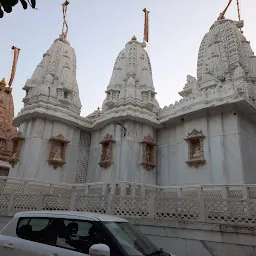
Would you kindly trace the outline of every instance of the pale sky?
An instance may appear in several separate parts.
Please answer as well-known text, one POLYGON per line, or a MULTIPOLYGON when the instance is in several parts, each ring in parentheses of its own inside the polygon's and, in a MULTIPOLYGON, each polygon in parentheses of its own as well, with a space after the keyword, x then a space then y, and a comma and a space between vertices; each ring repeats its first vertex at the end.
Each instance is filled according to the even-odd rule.
MULTIPOLYGON (((217 18, 219 14, 225 7, 229 0, 70 0, 67 18, 69 29, 68 39, 71 45, 75 49, 77 58, 77 76, 82 106, 82 116, 88 115, 101 105, 105 97, 105 91, 110 79, 116 57, 133 35, 137 36, 138 40, 142 42, 144 21, 142 9, 146 7, 150 12, 150 20, 149 43, 146 49, 150 56, 153 72, 154 85, 157 92, 157 99, 162 107, 173 103, 180 98, 178 92, 184 87, 187 73, 196 76, 197 55, 200 43, 204 35, 217 18)), ((15 80, 13 84, 13 92, 16 115, 23 105, 22 100, 25 94, 22 88, 41 60, 43 55, 57 37, 61 34, 62 22, 62 16, 61 5, 65 0, 37 0, 38 10, 29 9, 24 11, 20 5, 16 6, 11 14, 7 14, 0 21, 1 47, 0 77, 4 77, 8 80, 10 75, 12 56, 11 45, 21 48, 15 80)), ((256 0, 241 0, 241 17, 245 21, 244 34, 251 43, 253 50, 256 50, 256 35, 255 31, 256 17, 255 13, 256 7, 256 0)), ((232 6, 226 14, 226 18, 237 19, 236 0, 233 0, 232 6)))

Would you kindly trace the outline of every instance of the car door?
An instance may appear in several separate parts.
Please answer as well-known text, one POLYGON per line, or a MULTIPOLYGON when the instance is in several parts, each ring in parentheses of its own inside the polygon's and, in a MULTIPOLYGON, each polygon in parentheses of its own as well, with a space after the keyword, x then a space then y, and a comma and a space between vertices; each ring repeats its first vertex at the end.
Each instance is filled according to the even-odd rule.
POLYGON ((0 236, 0 255, 7 256, 45 256, 49 254, 49 246, 22 239, 17 237, 5 236, 1 235, 3 236, 0 236))

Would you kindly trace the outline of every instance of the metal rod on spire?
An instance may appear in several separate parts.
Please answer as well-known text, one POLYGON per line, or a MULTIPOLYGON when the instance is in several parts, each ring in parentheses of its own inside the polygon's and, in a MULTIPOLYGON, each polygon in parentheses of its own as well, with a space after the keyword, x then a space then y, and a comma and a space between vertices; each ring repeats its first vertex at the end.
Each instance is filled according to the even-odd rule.
POLYGON ((237 0, 237 6, 238 18, 239 22, 241 20, 240 9, 239 0, 237 0))
POLYGON ((11 87, 15 76, 17 64, 18 59, 19 55, 20 49, 14 46, 12 46, 13 52, 14 50, 14 54, 12 68, 10 79, 8 84, 10 88, 11 87))
POLYGON ((218 18, 218 20, 225 19, 225 17, 224 16, 229 7, 232 2, 232 0, 229 0, 228 4, 222 13, 221 12, 218 18))
POLYGON ((68 30, 68 25, 66 21, 66 18, 67 8, 69 4, 69 1, 66 0, 62 5, 63 19, 62 34, 65 40, 67 38, 68 30))
POLYGON ((145 8, 144 7, 143 11, 145 14, 144 29, 144 41, 148 42, 149 27, 149 23, 148 18, 150 11, 149 11, 145 8))

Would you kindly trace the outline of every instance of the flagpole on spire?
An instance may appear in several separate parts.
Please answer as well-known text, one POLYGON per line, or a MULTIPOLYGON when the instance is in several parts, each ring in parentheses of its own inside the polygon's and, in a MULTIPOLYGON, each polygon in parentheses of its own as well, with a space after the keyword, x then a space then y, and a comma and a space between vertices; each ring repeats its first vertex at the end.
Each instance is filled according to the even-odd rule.
POLYGON ((238 16, 238 20, 241 21, 240 8, 239 0, 237 0, 237 8, 238 16))
POLYGON ((69 1, 67 0, 62 4, 63 19, 62 34, 65 40, 67 38, 68 30, 68 25, 66 21, 66 18, 67 8, 69 4, 69 1))
POLYGON ((150 11, 149 11, 145 8, 144 7, 143 11, 145 15, 144 24, 144 42, 148 42, 149 26, 149 21, 148 19, 150 11))

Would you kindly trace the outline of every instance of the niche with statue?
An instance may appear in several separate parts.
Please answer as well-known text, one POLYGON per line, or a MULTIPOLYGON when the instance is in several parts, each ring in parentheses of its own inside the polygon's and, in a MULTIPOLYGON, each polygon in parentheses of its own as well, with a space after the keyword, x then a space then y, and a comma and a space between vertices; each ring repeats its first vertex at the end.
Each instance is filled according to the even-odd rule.
POLYGON ((156 145, 153 138, 150 135, 147 136, 146 135, 141 143, 142 145, 142 158, 141 165, 147 170, 152 170, 155 166, 156 168, 156 145))
POLYGON ((190 166, 199 167, 200 165, 204 165, 206 161, 205 162, 204 156, 203 141, 205 137, 202 131, 197 131, 196 129, 192 129, 194 130, 190 133, 188 135, 185 139, 187 141, 188 145, 188 160, 185 162, 190 166))
POLYGON ((67 144, 71 142, 67 140, 66 140, 62 134, 57 135, 59 136, 51 137, 50 140, 51 145, 50 152, 48 162, 55 168, 63 166, 66 162, 65 157, 66 159, 66 154, 67 144))
POLYGON ((102 168, 106 168, 110 167, 112 163, 113 153, 113 149, 115 141, 113 140, 112 135, 109 134, 108 133, 100 143, 102 146, 101 158, 99 164, 102 168))

